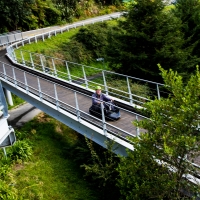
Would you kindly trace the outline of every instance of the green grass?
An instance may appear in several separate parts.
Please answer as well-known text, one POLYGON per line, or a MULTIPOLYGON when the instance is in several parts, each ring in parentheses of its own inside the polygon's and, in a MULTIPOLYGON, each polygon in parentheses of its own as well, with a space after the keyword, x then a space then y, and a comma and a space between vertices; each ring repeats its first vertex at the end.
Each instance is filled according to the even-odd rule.
POLYGON ((15 186, 18 191, 19 196, 23 199, 35 200, 36 199, 53 200, 57 199, 62 200, 98 200, 97 191, 84 179, 84 175, 79 166, 73 159, 78 155, 69 156, 70 152, 66 152, 65 148, 70 149, 76 148, 79 141, 78 133, 52 118, 42 113, 35 119, 28 123, 20 130, 23 134, 16 136, 19 138, 27 138, 31 143, 33 147, 33 155, 31 161, 14 165, 13 169, 14 171, 14 178, 16 181, 15 186))
POLYGON ((12 106, 8 105, 8 108, 9 110, 25 102, 25 101, 16 95, 12 93, 13 104, 15 105, 12 106))

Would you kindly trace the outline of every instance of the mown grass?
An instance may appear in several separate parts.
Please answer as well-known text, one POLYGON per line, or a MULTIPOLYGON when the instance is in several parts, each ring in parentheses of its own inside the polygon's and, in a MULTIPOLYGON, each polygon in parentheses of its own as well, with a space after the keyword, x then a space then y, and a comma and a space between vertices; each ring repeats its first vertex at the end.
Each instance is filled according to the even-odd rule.
POLYGON ((23 163, 19 162, 13 166, 14 179, 16 180, 15 186, 18 191, 19 196, 23 199, 35 200, 36 199, 53 200, 57 199, 62 200, 97 200, 98 196, 96 190, 84 179, 84 175, 79 166, 74 160, 79 156, 77 155, 70 156, 70 148, 72 152, 80 142, 78 133, 77 133, 60 122, 43 113, 40 114, 40 115, 30 122, 29 122, 22 128, 17 136, 18 139, 25 138, 32 144, 33 150, 33 155, 31 161, 23 163))

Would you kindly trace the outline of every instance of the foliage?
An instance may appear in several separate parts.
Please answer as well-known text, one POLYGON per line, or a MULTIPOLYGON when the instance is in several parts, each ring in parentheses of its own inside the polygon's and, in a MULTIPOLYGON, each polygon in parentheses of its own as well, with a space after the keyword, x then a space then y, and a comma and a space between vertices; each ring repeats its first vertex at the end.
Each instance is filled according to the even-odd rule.
POLYGON ((17 193, 15 189, 11 186, 8 185, 5 181, 1 180, 0 181, 0 200, 16 200, 17 198, 17 193))
POLYGON ((34 3, 34 0, 3 0, 1 1, 0 2, 0 16, 1 20, 0 25, 0 31, 3 32, 6 30, 16 30, 23 24, 24 20, 24 18, 29 17, 27 16, 31 15, 31 10, 30 6, 34 3))
POLYGON ((200 25, 199 27, 200 20, 200 16, 199 12, 200 6, 200 1, 198 0, 178 0, 173 10, 172 10, 175 15, 179 18, 181 19, 182 23, 181 31, 184 33, 184 38, 186 41, 185 47, 189 47, 189 46, 193 45, 194 47, 192 54, 193 55, 195 55, 199 57, 200 49, 199 34, 200 36, 200 25))
POLYGON ((62 45, 62 49, 68 52, 69 56, 70 55, 71 59, 67 59, 76 62, 88 64, 92 62, 96 61, 97 58, 105 56, 104 51, 105 47, 108 45, 107 36, 109 32, 110 29, 112 29, 112 26, 104 22, 105 23, 98 23, 93 25, 89 25, 86 27, 81 28, 78 33, 74 36, 72 38, 70 42, 66 42, 62 45))
POLYGON ((86 142, 91 154, 91 159, 93 161, 87 164, 80 165, 85 169, 86 175, 86 176, 90 176, 95 184, 98 184, 98 186, 101 190, 100 192, 103 200, 104 199, 111 199, 115 198, 115 199, 119 197, 119 194, 117 189, 115 185, 118 174, 116 170, 117 165, 119 160, 117 156, 117 155, 112 152, 116 150, 114 146, 116 144, 113 142, 107 142, 106 145, 106 150, 101 147, 95 148, 95 147, 94 143, 90 140, 86 138, 86 142))
POLYGON ((13 160, 18 160, 27 161, 31 158, 32 154, 32 149, 28 141, 24 140, 20 141, 20 140, 18 141, 12 146, 7 150, 9 150, 8 153, 8 157, 9 157, 13 160))
POLYGON ((125 14, 125 20, 119 23, 118 31, 112 32, 109 33, 109 45, 107 49, 108 60, 110 61, 113 69, 122 72, 126 71, 126 74, 139 77, 150 79, 159 80, 159 72, 156 66, 160 62, 165 69, 172 68, 186 74, 188 69, 194 69, 195 64, 198 63, 198 58, 190 56, 194 46, 185 47, 184 35, 181 31, 182 24, 180 19, 175 16, 172 12, 163 10, 165 5, 162 0, 138 0, 130 6, 129 12, 125 14))
POLYGON ((157 100, 147 103, 145 107, 150 115, 150 120, 145 120, 134 124, 148 131, 140 135, 140 137, 131 139, 133 141, 135 150, 132 152, 128 152, 128 158, 122 158, 117 171, 120 173, 120 178, 118 182, 121 192, 126 199, 180 199, 184 197, 179 191, 187 191, 194 195, 196 195, 200 190, 198 185, 191 184, 188 180, 184 178, 188 173, 193 174, 198 173, 198 170, 190 163, 195 161, 199 153, 200 148, 198 144, 200 140, 198 126, 199 122, 200 106, 199 100, 200 96, 200 76, 198 68, 196 74, 192 75, 187 83, 184 83, 182 77, 170 69, 168 72, 159 66, 167 89, 172 94, 166 99, 157 100))

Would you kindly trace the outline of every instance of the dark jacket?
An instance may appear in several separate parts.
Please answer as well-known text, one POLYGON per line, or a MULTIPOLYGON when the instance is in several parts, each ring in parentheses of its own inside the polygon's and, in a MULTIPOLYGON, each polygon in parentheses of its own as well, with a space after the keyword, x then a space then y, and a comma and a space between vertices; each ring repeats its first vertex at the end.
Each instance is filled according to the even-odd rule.
POLYGON ((111 101, 111 98, 110 98, 104 94, 98 95, 96 94, 98 93, 94 93, 92 96, 92 105, 98 105, 98 102, 105 101, 106 102, 111 101))

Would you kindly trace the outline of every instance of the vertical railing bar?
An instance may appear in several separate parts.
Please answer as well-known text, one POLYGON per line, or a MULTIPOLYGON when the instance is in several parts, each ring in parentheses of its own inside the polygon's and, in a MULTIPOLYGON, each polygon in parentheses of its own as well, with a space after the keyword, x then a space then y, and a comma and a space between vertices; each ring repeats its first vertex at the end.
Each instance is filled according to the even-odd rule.
POLYGON ((159 101, 160 99, 160 93, 159 86, 160 85, 156 84, 157 88, 157 93, 159 101))
POLYGON ((42 71, 45 72, 44 64, 43 63, 42 56, 40 54, 40 58, 42 69, 42 71))
POLYGON ((16 50, 12 49, 13 56, 15 61, 17 61, 17 57, 16 56, 15 51, 16 50))
POLYGON ((104 69, 102 72, 104 85, 105 91, 108 96, 108 89, 105 76, 104 69))
POLYGON ((5 68, 5 64, 3 62, 3 65, 4 77, 7 82, 7 76, 5 68))
POLYGON ((26 90, 27 94, 29 93, 29 88, 28 87, 26 75, 25 70, 24 73, 24 77, 26 90))
POLYGON ((23 65, 25 65, 25 61, 24 58, 23 53, 20 49, 20 52, 22 60, 23 65))
POLYGON ((31 62, 32 68, 35 69, 34 63, 32 57, 32 53, 29 53, 31 62))
POLYGON ((72 81, 70 72, 67 60, 66 63, 65 61, 66 65, 68 76, 69 82, 72 83, 70 82, 72 81))
POLYGON ((54 60, 52 57, 52 63, 54 72, 54 76, 57 77, 57 72, 54 60))
POLYGON ((77 118, 80 123, 81 117, 80 116, 80 112, 78 102, 77 94, 78 93, 74 92, 75 96, 76 110, 77 118))
POLYGON ((42 94, 41 89, 39 77, 37 77, 38 87, 39 91, 39 95, 41 102, 43 99, 42 98, 42 94))
POLYGON ((134 104, 133 103, 132 95, 130 86, 128 76, 126 76, 127 81, 128 91, 129 95, 130 105, 134 104))
POLYGON ((17 87, 17 83, 16 78, 15 71, 14 67, 12 68, 14 80, 15 86, 16 87, 17 87))
POLYGON ((85 71, 84 66, 82 66, 82 69, 84 77, 86 88, 87 90, 88 88, 88 83, 85 71))
POLYGON ((140 133, 138 125, 138 115, 136 115, 137 126, 136 127, 136 135, 137 137, 141 134, 140 133))
POLYGON ((103 132, 106 137, 107 135, 106 123, 105 119, 104 108, 103 102, 101 102, 101 106, 102 120, 103 125, 102 129, 103 127, 103 132))
POLYGON ((59 105, 58 96, 57 91, 56 84, 54 84, 54 89, 56 102, 56 106, 58 111, 60 110, 59 105))

